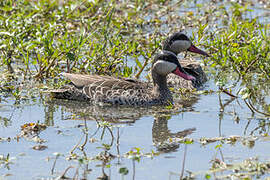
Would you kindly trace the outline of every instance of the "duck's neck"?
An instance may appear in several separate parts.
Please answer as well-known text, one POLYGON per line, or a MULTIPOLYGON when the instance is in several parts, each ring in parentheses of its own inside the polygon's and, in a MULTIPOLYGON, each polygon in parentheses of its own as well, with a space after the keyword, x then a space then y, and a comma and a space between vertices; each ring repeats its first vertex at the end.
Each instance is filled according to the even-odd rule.
POLYGON ((153 93, 154 97, 162 101, 164 101, 164 103, 172 103, 172 96, 170 91, 167 85, 167 80, 166 76, 162 76, 158 74, 154 71, 152 71, 152 76, 154 85, 153 89, 153 93))

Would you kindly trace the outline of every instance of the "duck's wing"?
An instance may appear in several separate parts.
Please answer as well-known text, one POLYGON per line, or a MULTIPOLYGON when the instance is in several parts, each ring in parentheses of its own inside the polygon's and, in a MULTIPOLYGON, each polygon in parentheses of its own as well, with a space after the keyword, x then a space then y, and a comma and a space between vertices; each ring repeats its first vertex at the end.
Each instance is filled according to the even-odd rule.
MULTIPOLYGON (((81 93, 80 99, 85 99, 86 98, 91 101, 101 102, 115 104, 130 104, 134 102, 137 103, 145 98, 145 101, 150 98, 149 93, 149 86, 148 84, 135 79, 116 78, 109 76, 87 75, 74 74, 66 73, 62 75, 71 81, 75 87, 69 88, 69 92, 71 88, 73 94, 81 93)), ((72 98, 75 99, 77 98, 72 98)))
POLYGON ((173 74, 169 74, 167 77, 167 82, 168 86, 177 90, 180 89, 190 89, 190 90, 194 89, 194 85, 192 81, 188 80, 186 80, 182 78, 177 75, 173 74))
POLYGON ((77 74, 67 73, 62 73, 63 76, 71 81, 73 85, 77 87, 78 88, 82 88, 87 86, 98 87, 105 87, 111 89, 135 89, 146 88, 150 85, 148 83, 142 82, 136 79, 128 78, 117 78, 110 76, 90 75, 77 74))
POLYGON ((71 81, 75 86, 79 88, 83 88, 85 86, 93 83, 97 81, 111 80, 115 79, 115 78, 108 76, 91 75, 78 74, 68 73, 62 73, 63 76, 71 81))
POLYGON ((196 78, 196 80, 194 81, 189 81, 182 78, 174 74, 169 74, 167 77, 167 82, 169 87, 173 87, 177 89, 182 88, 188 89, 192 89, 197 88, 201 86, 207 81, 207 77, 199 63, 200 62, 195 61, 191 59, 182 59, 180 62, 181 65, 186 72, 196 78))
POLYGON ((207 77, 201 66, 199 62, 191 59, 185 59, 180 62, 182 66, 188 73, 196 78, 195 82, 194 80, 193 83, 194 87, 197 88, 201 86, 207 81, 207 77))

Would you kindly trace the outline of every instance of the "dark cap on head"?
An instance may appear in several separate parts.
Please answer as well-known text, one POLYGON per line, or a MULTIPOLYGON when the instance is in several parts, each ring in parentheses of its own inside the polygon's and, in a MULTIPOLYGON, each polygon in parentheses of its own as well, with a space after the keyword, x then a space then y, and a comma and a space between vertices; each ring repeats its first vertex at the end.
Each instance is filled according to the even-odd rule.
POLYGON ((184 33, 180 32, 177 32, 173 34, 166 39, 163 43, 163 50, 165 50, 170 51, 170 47, 174 41, 179 40, 183 40, 190 41, 190 40, 184 33))

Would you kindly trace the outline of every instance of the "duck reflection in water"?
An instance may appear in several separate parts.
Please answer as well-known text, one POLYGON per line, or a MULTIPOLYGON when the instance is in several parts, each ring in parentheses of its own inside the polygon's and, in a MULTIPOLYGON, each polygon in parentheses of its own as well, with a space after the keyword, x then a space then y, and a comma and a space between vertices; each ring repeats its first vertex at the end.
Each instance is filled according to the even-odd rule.
POLYGON ((166 152, 164 153, 172 152, 178 149, 179 147, 179 143, 170 140, 173 140, 171 139, 183 138, 193 133, 196 129, 197 128, 188 128, 181 131, 175 132, 177 133, 172 133, 168 127, 168 122, 171 117, 169 116, 156 116, 152 127, 152 139, 153 143, 159 152, 166 152))
MULTIPOLYGON (((177 132, 173 133, 169 130, 168 123, 171 115, 176 115, 180 113, 179 109, 183 110, 190 109, 194 103, 198 101, 198 97, 195 98, 190 98, 193 100, 187 101, 183 106, 183 101, 180 106, 174 105, 174 109, 166 109, 163 107, 157 107, 147 108, 137 107, 135 108, 119 106, 108 106, 104 107, 100 106, 89 106, 89 104, 76 101, 70 101, 58 99, 53 99, 48 102, 49 106, 55 111, 56 106, 61 105, 63 112, 71 112, 72 116, 65 117, 62 119, 69 120, 80 120, 101 121, 105 121, 109 122, 113 124, 134 124, 138 120, 143 117, 148 116, 154 116, 154 119, 152 127, 152 140, 154 145, 158 151, 165 152, 169 152, 174 151, 179 147, 179 143, 171 143, 169 139, 182 138, 192 133, 197 129, 193 128, 187 128, 177 132)), ((50 113, 50 111, 47 112, 50 113)))

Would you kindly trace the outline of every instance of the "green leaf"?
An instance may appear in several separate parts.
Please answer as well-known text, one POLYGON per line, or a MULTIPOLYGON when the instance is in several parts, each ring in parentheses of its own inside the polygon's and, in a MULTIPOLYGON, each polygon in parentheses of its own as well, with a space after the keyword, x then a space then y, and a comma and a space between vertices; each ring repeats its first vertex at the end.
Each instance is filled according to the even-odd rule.
POLYGON ((215 149, 218 149, 222 147, 222 144, 219 144, 215 146, 215 149))
POLYGON ((211 175, 209 174, 205 174, 205 178, 208 179, 212 178, 211 177, 211 175))
POLYGON ((138 68, 142 68, 142 64, 141 63, 138 59, 139 58, 135 58, 135 60, 136 64, 140 67, 138 68))
POLYGON ((119 173, 125 175, 127 175, 129 171, 126 167, 123 167, 119 169, 119 173))

